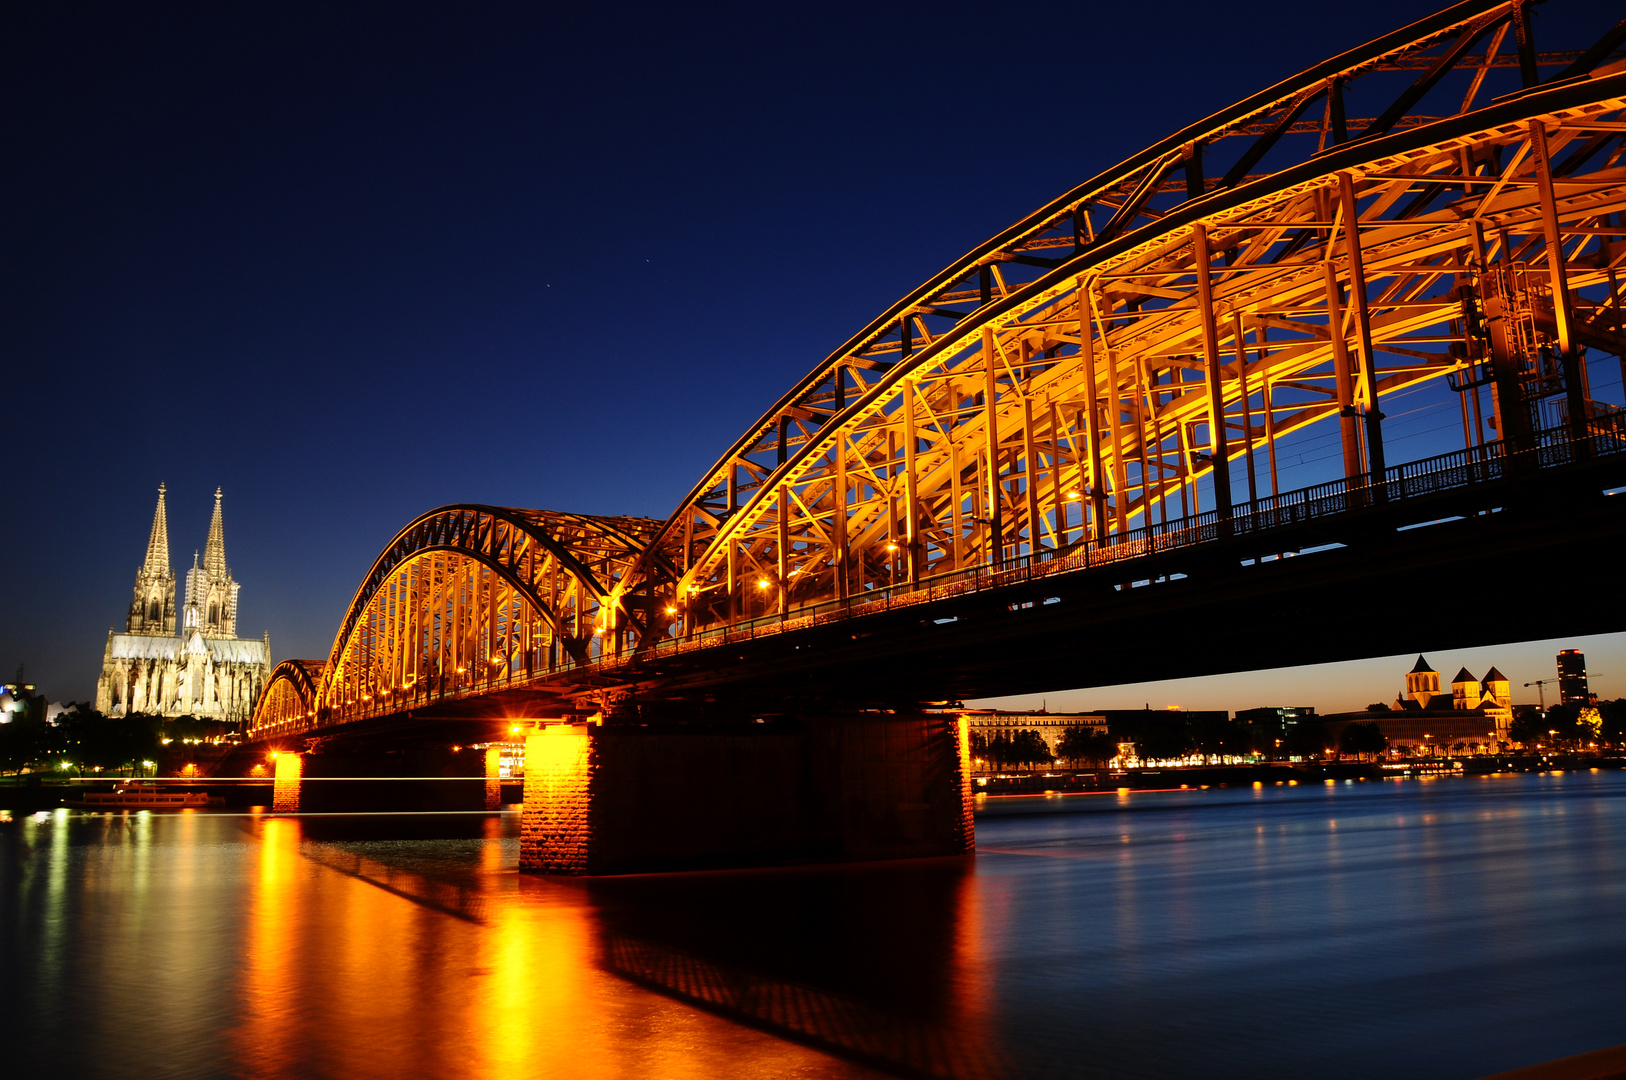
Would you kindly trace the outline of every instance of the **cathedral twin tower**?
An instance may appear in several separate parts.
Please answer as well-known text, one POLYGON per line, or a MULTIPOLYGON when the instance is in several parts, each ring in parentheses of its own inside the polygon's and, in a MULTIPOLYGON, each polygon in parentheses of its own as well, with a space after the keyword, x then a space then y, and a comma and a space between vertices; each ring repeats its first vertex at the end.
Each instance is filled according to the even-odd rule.
POLYGON ((96 709, 110 716, 137 713, 170 717, 188 715, 237 723, 248 718, 269 670, 269 640, 238 639, 235 633, 239 584, 231 578, 225 557, 221 492, 218 488, 201 566, 196 555, 185 579, 185 603, 177 614, 175 578, 169 556, 165 486, 161 484, 145 559, 137 574, 124 634, 110 630, 98 690, 96 709))

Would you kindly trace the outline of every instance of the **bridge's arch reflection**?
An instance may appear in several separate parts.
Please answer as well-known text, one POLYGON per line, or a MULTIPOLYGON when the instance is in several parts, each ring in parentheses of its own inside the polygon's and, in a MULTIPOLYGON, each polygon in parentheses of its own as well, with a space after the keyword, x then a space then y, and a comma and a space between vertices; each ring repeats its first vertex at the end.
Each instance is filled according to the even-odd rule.
POLYGON ((243 1000, 234 1037, 243 1076, 287 1075, 317 1064, 334 1075, 764 1075, 988 1077, 1001 1074, 988 1020, 974 871, 961 860, 559 881, 515 873, 510 824, 493 817, 425 815, 403 833, 400 816, 266 819, 255 824, 260 843, 246 917, 243 1000))

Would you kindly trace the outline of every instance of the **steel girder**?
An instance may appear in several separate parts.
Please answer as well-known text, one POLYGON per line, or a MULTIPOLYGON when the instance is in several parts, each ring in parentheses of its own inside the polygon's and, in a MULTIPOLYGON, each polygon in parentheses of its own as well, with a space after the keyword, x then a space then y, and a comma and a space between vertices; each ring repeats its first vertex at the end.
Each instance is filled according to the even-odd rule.
POLYGON ((475 505, 452 505, 424 514, 405 527, 382 552, 354 596, 327 659, 310 671, 295 667, 269 681, 249 730, 260 737, 285 729, 304 704, 305 728, 491 690, 619 653, 631 637, 644 634, 650 606, 628 573, 660 523, 651 519, 593 516, 475 505))
POLYGON ((1571 341, 1619 350, 1618 223, 1609 216, 1622 209, 1621 118, 1626 79, 1609 60, 1626 32, 1617 24, 1590 51, 1535 53, 1521 3, 1463 3, 1311 69, 1165 140, 1028 216, 893 306, 807 376, 736 443, 678 508, 653 545, 682 569, 670 591, 691 629, 760 616, 1057 547, 1232 501, 1231 483, 1213 484, 1214 463, 1274 455, 1274 440, 1319 420, 1340 418, 1347 474, 1382 466, 1379 396, 1428 380, 1463 374, 1481 359, 1467 312, 1497 275, 1536 298, 1539 343, 1559 346, 1543 206, 1553 207, 1571 341), (1407 85, 1378 117, 1351 121, 1342 105, 1349 82, 1398 71, 1407 85), (1203 154, 1225 138, 1245 144, 1219 180, 1204 179, 1203 154), (1499 62, 1517 67, 1526 88, 1482 105, 1499 62), (1454 116, 1425 116, 1453 75, 1466 86, 1454 116), (1533 73, 1561 68, 1546 84, 1533 73))
POLYGON ((254 711, 250 728, 264 734, 275 734, 300 730, 314 721, 322 673, 327 661, 291 659, 279 663, 268 678, 254 711))
POLYGON ((792 388, 718 460, 665 523, 461 505, 430 512, 405 528, 379 558, 353 600, 322 676, 313 726, 399 710, 434 695, 480 693, 521 682, 571 697, 613 690, 618 662, 658 646, 707 647, 708 630, 929 585, 933 576, 1011 565, 1277 494, 1276 441, 1322 420, 1337 424, 1345 477, 1383 475, 1382 396, 1442 377, 1463 391, 1464 444, 1471 448, 1571 417, 1578 426, 1605 408, 1588 398, 1580 349, 1625 353, 1626 139, 1626 19, 1568 52, 1537 52, 1525 2, 1469 0, 1329 60, 1170 136, 1044 206, 970 252, 881 314, 792 388), (1388 103, 1372 117, 1350 118, 1345 98, 1358 81, 1363 99, 1388 103))

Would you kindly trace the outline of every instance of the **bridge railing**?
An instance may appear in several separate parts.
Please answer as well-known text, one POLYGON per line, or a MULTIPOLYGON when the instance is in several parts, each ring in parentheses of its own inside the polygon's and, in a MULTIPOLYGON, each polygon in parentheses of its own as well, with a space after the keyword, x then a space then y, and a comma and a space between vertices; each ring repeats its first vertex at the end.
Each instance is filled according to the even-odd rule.
POLYGON ((832 599, 798 607, 783 615, 775 613, 696 630, 691 635, 668 637, 621 657, 600 657, 578 666, 613 667, 633 660, 681 653, 933 602, 1076 570, 1099 567, 1228 538, 1263 534, 1288 526, 1506 480, 1516 475, 1569 465, 1584 460, 1626 453, 1626 412, 1589 420, 1586 434, 1577 440, 1566 426, 1538 431, 1527 448, 1514 450, 1503 440, 1390 467, 1376 484, 1368 474, 1331 481, 1240 504, 1228 518, 1213 510, 1012 557, 994 566, 978 565, 924 578, 920 582, 878 586, 843 600, 832 599))
MULTIPOLYGON (((1577 438, 1567 426, 1539 430, 1523 449, 1513 449, 1503 440, 1390 467, 1378 483, 1367 474, 1318 484, 1237 505, 1229 517, 1210 511, 1011 557, 996 565, 980 565, 930 576, 918 582, 874 587, 843 600, 828 600, 793 608, 786 616, 777 613, 696 630, 690 635, 665 638, 620 656, 596 657, 584 663, 567 663, 547 673, 498 685, 476 682, 444 691, 436 700, 476 697, 498 690, 522 688, 574 670, 607 670, 633 662, 700 650, 930 603, 1077 570, 1107 566, 1224 539, 1264 535, 1278 529, 1429 496, 1517 479, 1547 470, 1626 453, 1626 411, 1588 419, 1583 436, 1577 438)), ((398 706, 384 704, 363 712, 348 707, 343 719, 354 720, 387 713, 398 706)))

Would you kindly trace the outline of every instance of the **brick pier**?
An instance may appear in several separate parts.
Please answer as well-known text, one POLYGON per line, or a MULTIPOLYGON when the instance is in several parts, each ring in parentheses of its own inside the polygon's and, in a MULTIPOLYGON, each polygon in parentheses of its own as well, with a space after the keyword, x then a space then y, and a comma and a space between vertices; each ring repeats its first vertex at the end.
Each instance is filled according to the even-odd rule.
POLYGON ((723 727, 552 724, 527 739, 520 869, 552 874, 602 874, 954 855, 973 849, 967 735, 963 722, 953 715, 865 713, 723 727))

